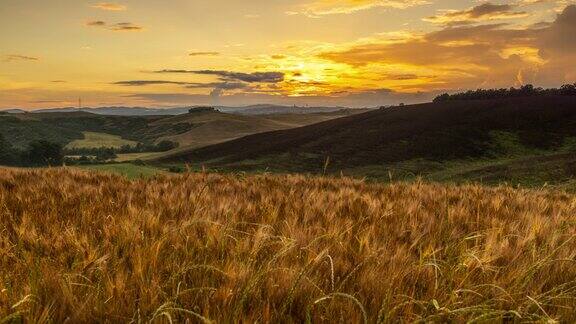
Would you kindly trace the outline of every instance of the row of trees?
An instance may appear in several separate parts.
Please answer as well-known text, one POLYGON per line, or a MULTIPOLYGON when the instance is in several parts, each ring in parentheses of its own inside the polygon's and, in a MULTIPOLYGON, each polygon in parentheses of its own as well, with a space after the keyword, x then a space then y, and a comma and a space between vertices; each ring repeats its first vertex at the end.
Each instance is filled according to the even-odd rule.
POLYGON ((65 149, 65 155, 70 156, 75 156, 80 158, 70 157, 66 160, 67 164, 72 164, 74 161, 79 159, 83 162, 101 162, 111 160, 117 158, 116 149, 113 148, 102 147, 98 148, 92 148, 70 149, 65 149))
POLYGON ((492 99, 516 97, 537 96, 551 95, 568 96, 576 96, 576 83, 574 84, 568 84, 564 85, 559 88, 554 88, 546 89, 538 87, 534 87, 533 85, 526 85, 519 88, 486 89, 470 90, 466 92, 451 94, 445 93, 436 97, 433 102, 441 102, 459 100, 473 100, 492 99))
POLYGON ((17 166, 28 166, 32 167, 49 166, 59 166, 63 164, 64 158, 63 150, 61 145, 43 140, 31 142, 26 149, 23 150, 15 148, 0 134, 0 165, 17 166))
POLYGON ((164 140, 156 144, 149 144, 137 143, 135 146, 125 145, 118 149, 117 153, 133 153, 156 152, 165 152, 169 151, 178 147, 178 143, 166 140, 164 140))
POLYGON ((66 149, 65 152, 68 155, 82 156, 83 155, 99 157, 104 160, 108 159, 115 158, 117 154, 135 153, 156 152, 165 152, 173 149, 177 147, 178 143, 166 140, 160 142, 157 144, 150 144, 139 143, 135 145, 124 145, 119 148, 108 147, 90 148, 78 148, 66 149))
POLYGON ((157 152, 165 152, 173 149, 177 147, 178 143, 164 140, 156 144, 149 144, 139 143, 135 145, 125 145, 119 148, 108 147, 88 148, 79 148, 65 149, 65 155, 69 156, 66 160, 66 164, 86 164, 107 162, 116 158, 118 154, 134 153, 157 152))

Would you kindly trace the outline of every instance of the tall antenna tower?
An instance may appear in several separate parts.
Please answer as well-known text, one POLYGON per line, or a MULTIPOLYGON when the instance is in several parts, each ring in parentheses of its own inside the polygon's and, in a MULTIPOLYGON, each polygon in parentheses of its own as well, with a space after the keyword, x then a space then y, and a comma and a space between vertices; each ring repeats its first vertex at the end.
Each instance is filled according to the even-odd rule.
POLYGON ((78 102, 78 109, 82 109, 82 101, 81 97, 79 97, 78 102))

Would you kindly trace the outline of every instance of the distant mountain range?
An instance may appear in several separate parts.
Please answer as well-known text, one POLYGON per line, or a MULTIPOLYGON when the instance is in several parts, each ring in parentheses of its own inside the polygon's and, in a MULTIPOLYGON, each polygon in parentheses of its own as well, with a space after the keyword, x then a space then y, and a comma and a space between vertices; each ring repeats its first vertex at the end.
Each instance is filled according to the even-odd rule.
POLYGON ((257 115, 280 114, 299 114, 322 113, 327 113, 350 109, 345 107, 308 107, 290 106, 268 105, 260 104, 262 105, 255 105, 244 107, 218 107, 217 109, 221 111, 221 112, 248 115, 257 115))
MULTIPOLYGON (((129 107, 109 107, 87 108, 77 108, 71 107, 35 110, 30 112, 20 109, 12 109, 0 110, 0 112, 13 114, 28 113, 56 113, 79 112, 84 112, 101 115, 118 116, 172 116, 185 114, 192 108, 197 106, 189 107, 163 108, 129 107)), ((269 105, 264 104, 242 107, 214 107, 219 111, 227 113, 246 115, 294 114, 327 113, 350 109, 342 107, 307 107, 287 106, 269 105)))

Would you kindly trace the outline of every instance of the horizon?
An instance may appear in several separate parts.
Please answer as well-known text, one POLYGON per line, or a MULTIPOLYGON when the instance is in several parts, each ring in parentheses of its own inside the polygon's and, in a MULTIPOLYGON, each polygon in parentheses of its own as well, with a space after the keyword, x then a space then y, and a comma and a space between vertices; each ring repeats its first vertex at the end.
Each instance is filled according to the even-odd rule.
POLYGON ((481 88, 505 88, 530 84, 547 87, 576 82, 576 37, 576 0, 463 1, 443 0, 284 0, 273 3, 258 0, 247 3, 227 0, 195 1, 175 0, 168 5, 149 0, 87 1, 60 0, 56 4, 37 0, 5 0, 0 11, 0 36, 4 40, 0 52, 0 109, 19 109, 28 110, 75 107, 79 97, 87 108, 119 106, 158 109, 201 105, 237 107, 259 104, 361 108, 407 103, 429 102, 439 93, 481 88))
POLYGON ((161 110, 167 110, 186 109, 206 107, 217 109, 220 108, 246 108, 264 106, 275 107, 298 108, 321 108, 332 109, 336 108, 345 109, 356 109, 360 110, 365 109, 376 109, 380 107, 359 107, 337 106, 321 106, 299 105, 292 105, 270 104, 265 103, 261 104, 255 104, 234 106, 212 105, 187 105, 163 106, 124 106, 120 105, 100 106, 84 106, 80 107, 76 106, 67 106, 43 108, 29 109, 18 107, 0 108, 0 112, 14 110, 20 110, 30 112, 45 110, 81 110, 85 109, 89 110, 100 109, 138 109, 161 110))
POLYGON ((68 106, 45 108, 29 109, 17 107, 7 108, 0 108, 0 112, 21 111, 27 112, 46 111, 70 111, 93 110, 116 109, 164 110, 176 110, 196 108, 227 109, 239 109, 263 107, 301 108, 320 109, 352 109, 350 110, 377 109, 387 107, 419 105, 424 104, 442 102, 449 100, 488 100, 509 97, 536 96, 572 96, 573 92, 576 87, 576 83, 572 84, 564 84, 560 87, 545 88, 527 84, 518 87, 502 88, 482 88, 440 93, 432 100, 411 103, 399 102, 395 104, 376 106, 355 107, 351 106, 340 106, 336 105, 330 106, 315 105, 311 106, 307 104, 299 105, 294 104, 292 105, 268 103, 258 103, 246 105, 239 105, 235 106, 229 105, 191 105, 157 106, 124 106, 120 105, 100 106, 68 106), (521 90, 529 88, 528 92, 520 96, 512 94, 502 94, 498 95, 497 92, 512 90, 521 90), (483 94, 477 95, 478 91, 496 92, 493 96, 483 97, 483 94), (464 96, 460 99, 455 99, 456 96, 464 96), (473 94, 466 98, 471 91, 473 94), (447 98, 442 97, 447 96, 447 98))

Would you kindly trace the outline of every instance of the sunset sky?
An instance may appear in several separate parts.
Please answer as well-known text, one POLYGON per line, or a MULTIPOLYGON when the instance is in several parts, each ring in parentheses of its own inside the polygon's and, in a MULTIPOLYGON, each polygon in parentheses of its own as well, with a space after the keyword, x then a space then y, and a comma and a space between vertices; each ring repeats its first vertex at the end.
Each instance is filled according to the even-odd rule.
POLYGON ((374 106, 405 102, 427 101, 439 92, 473 88, 509 87, 529 83, 544 87, 576 82, 576 0, 525 0, 488 2, 465 0, 121 0, 110 2, 75 0, 0 0, 0 108, 23 108, 27 109, 74 106, 80 96, 86 106, 140 106, 163 107, 190 105, 246 105, 262 103, 310 105, 374 106))

